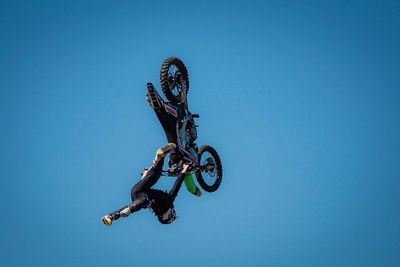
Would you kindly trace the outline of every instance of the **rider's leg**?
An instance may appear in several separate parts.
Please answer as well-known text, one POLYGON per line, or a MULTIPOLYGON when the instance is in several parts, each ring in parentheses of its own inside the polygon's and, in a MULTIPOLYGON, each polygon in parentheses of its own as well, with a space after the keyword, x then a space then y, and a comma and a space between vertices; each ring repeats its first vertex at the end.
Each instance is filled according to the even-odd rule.
POLYGON ((165 156, 176 148, 176 145, 172 143, 169 143, 164 146, 158 149, 152 166, 149 168, 141 180, 136 183, 131 190, 131 196, 133 202, 137 195, 145 191, 149 190, 152 186, 156 184, 161 175, 165 156))
POLYGON ((134 201, 123 209, 121 211, 120 209, 120 214, 122 217, 126 217, 135 212, 138 211, 143 208, 149 208, 153 202, 146 193, 143 192, 136 196, 134 201))
POLYGON ((132 189, 131 192, 132 203, 118 210, 103 217, 102 220, 104 224, 111 225, 113 221, 119 219, 121 216, 124 217, 128 216, 132 213, 141 209, 150 207, 152 203, 148 196, 145 192, 151 188, 158 180, 161 175, 165 156, 176 148, 176 145, 172 143, 169 143, 164 146, 158 149, 153 164, 146 172, 144 176, 132 189))
POLYGON ((140 194, 136 196, 135 200, 130 204, 118 210, 107 215, 102 218, 103 223, 107 225, 111 225, 113 221, 117 220, 122 217, 126 217, 135 212, 138 211, 143 208, 148 208, 152 205, 153 201, 153 200, 150 199, 146 193, 140 193, 140 194))

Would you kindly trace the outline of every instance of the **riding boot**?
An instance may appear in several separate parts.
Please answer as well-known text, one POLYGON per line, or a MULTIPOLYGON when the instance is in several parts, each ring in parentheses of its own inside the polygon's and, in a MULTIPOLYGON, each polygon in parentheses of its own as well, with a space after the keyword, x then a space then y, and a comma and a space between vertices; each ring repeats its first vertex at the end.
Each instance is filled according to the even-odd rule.
POLYGON ((172 143, 167 143, 167 144, 160 148, 156 151, 156 156, 153 162, 153 165, 156 165, 159 160, 165 157, 168 153, 173 152, 176 148, 176 144, 172 143))

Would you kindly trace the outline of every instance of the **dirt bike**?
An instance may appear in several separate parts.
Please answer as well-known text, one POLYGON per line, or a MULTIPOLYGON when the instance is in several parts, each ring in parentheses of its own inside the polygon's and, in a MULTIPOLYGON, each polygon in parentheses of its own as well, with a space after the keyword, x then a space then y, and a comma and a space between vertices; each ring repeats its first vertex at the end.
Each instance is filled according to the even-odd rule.
POLYGON ((161 123, 165 132, 174 131, 173 139, 177 146, 177 154, 181 155, 180 166, 176 166, 162 172, 163 176, 177 176, 181 169, 182 163, 188 163, 190 164, 200 186, 207 192, 213 192, 217 190, 221 184, 223 171, 220 157, 216 150, 210 145, 202 145, 199 149, 195 141, 197 138, 197 129, 198 125, 195 124, 195 119, 199 118, 199 114, 192 114, 189 110, 187 97, 189 90, 189 78, 187 69, 184 63, 178 58, 174 57, 170 57, 163 62, 160 73, 160 78, 162 90, 164 95, 170 102, 164 102, 152 84, 148 83, 148 101, 154 110, 160 109, 164 110, 176 118, 176 122, 175 129, 166 129, 170 125, 161 123))

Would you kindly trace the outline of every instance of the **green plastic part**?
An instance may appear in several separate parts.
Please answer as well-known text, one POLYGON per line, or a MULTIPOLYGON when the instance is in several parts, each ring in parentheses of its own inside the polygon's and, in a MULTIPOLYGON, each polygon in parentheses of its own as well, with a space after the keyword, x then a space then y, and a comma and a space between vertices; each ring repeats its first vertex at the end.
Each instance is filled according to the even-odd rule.
POLYGON ((184 182, 186 186, 188 191, 193 194, 196 194, 197 188, 197 187, 194 181, 193 177, 191 173, 189 173, 185 176, 184 181, 184 182))

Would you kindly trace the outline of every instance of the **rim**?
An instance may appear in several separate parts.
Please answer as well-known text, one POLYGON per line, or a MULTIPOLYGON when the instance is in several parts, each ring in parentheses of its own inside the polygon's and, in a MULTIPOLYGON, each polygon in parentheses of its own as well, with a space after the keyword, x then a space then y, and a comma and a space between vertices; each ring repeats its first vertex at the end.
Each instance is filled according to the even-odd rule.
POLYGON ((174 64, 171 64, 168 70, 168 74, 167 78, 168 82, 168 87, 172 94, 176 97, 178 97, 182 89, 186 87, 186 83, 181 72, 178 67, 174 64))
POLYGON ((202 167, 207 165, 212 166, 212 167, 206 170, 201 171, 201 174, 204 181, 208 186, 212 186, 214 185, 216 181, 218 176, 217 167, 215 163, 215 161, 212 155, 207 151, 206 151, 201 155, 200 162, 200 166, 202 166, 202 167))

